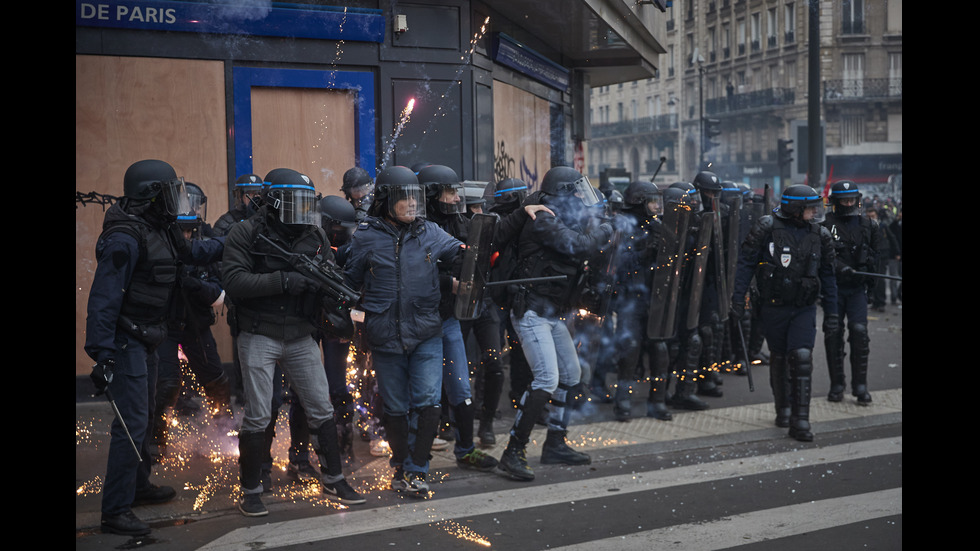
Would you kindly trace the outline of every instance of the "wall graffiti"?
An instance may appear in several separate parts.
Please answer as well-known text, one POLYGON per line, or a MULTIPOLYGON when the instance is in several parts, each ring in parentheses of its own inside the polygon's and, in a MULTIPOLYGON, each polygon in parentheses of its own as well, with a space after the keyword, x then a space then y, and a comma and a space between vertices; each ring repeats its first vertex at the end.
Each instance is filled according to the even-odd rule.
POLYGON ((498 182, 507 178, 517 178, 525 182, 530 188, 534 188, 538 181, 538 171, 529 167, 525 156, 522 156, 519 162, 515 159, 506 151, 506 140, 498 140, 494 156, 494 179, 498 182))

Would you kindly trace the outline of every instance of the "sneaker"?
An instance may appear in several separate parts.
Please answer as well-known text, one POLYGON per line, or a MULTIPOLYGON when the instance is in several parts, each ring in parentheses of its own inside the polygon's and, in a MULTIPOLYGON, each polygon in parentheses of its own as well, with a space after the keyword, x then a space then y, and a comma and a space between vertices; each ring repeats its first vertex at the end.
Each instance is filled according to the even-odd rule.
POLYGON ((399 492, 408 491, 408 484, 405 479, 403 470, 399 468, 400 469, 396 469, 393 475, 390 486, 392 490, 399 492))
POLYGON ((157 486, 151 484, 148 488, 141 490, 137 490, 135 496, 132 506, 136 506, 158 504, 167 502, 173 499, 176 495, 176 491, 170 486, 157 486))
POLYGON ((486 472, 494 470, 498 464, 497 460, 480 450, 475 449, 463 457, 457 459, 457 465, 462 468, 471 469, 486 472))
POLYGON ((286 471, 286 475, 293 484, 298 484, 307 479, 319 479, 319 472, 313 467, 311 463, 305 461, 298 463, 288 463, 286 471))
POLYGON ((407 486, 407 492, 421 497, 426 497, 429 492, 429 486, 425 480, 426 476, 424 473, 414 472, 410 472, 405 475, 405 479, 407 486))
POLYGON ((254 493, 256 494, 240 494, 238 506, 243 515, 251 517, 256 517, 268 515, 268 511, 262 502, 260 494, 254 493))
POLYGON ((127 511, 118 515, 107 515, 103 514, 101 520, 101 529, 102 533, 109 533, 130 536, 141 536, 148 535, 151 530, 149 525, 138 518, 131 510, 127 511))
POLYGON ((496 468, 500 472, 513 479, 523 481, 529 481, 534 479, 534 472, 529 466, 526 459, 526 450, 523 448, 516 449, 508 447, 504 452, 496 468))
POLYGON ((323 491, 330 498, 346 505, 361 504, 365 503, 366 499, 354 490, 344 478, 336 482, 323 485, 323 491))
POLYGON ((431 448, 432 451, 442 451, 448 449, 450 443, 442 438, 436 437, 433 441, 431 448))

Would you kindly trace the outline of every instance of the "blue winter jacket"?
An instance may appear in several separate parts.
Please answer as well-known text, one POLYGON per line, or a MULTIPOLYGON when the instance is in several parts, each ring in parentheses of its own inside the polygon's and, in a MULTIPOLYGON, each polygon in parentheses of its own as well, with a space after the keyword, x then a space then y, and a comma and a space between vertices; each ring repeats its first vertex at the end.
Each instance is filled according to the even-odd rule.
POLYGON ((360 307, 365 313, 365 328, 369 347, 374 351, 398 353, 411 353, 420 342, 442 335, 442 320, 439 313, 440 291, 438 263, 452 264, 461 250, 462 242, 447 233, 434 223, 418 218, 411 224, 397 226, 385 219, 367 217, 361 222, 351 238, 349 254, 345 264, 345 275, 353 288, 362 290, 362 301, 360 307))

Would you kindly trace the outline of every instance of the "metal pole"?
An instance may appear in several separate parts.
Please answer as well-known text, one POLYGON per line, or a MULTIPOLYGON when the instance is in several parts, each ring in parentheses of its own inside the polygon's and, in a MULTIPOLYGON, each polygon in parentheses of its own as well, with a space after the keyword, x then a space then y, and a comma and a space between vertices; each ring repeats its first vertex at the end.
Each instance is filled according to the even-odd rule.
POLYGON ((808 78, 808 165, 807 178, 809 186, 821 192, 823 188, 821 181, 822 176, 821 171, 822 147, 820 109, 822 91, 820 83, 820 44, 819 21, 819 0, 809 0, 809 28, 808 61, 809 65, 808 78))

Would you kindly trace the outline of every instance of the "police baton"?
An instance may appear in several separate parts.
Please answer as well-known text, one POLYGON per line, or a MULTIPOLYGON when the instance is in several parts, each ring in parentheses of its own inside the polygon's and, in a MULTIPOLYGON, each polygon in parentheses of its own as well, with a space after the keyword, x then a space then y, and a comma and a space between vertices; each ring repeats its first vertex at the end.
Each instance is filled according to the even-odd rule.
POLYGON ((130 433, 121 413, 117 406, 109 388, 108 384, 111 383, 113 376, 111 370, 106 369, 103 375, 107 384, 105 388, 98 392, 97 395, 104 393, 115 414, 116 419, 120 422, 127 437, 133 447, 139 461, 139 462, 143 462, 138 448, 130 433))
POLYGON ((743 353, 745 357, 745 369, 747 374, 749 387, 750 392, 754 392, 754 384, 751 369, 751 363, 748 356, 746 344, 740 321, 736 319, 735 322, 738 332, 743 353))
POLYGON ((898 276, 894 276, 883 274, 874 273, 868 272, 854 271, 850 274, 856 275, 887 279, 902 281, 902 277, 898 276))
POLYGON ((496 286, 514 284, 531 284, 541 282, 567 280, 567 275, 559 275, 555 276, 548 276, 506 280, 485 282, 485 287, 489 287, 496 286))

